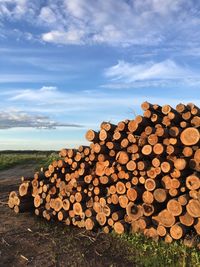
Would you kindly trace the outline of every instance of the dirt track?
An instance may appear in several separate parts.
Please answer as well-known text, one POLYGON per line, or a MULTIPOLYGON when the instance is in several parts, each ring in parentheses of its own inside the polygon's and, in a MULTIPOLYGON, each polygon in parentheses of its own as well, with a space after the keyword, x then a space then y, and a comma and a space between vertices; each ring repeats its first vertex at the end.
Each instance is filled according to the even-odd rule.
POLYGON ((34 164, 28 164, 25 166, 18 166, 5 171, 0 171, 0 258, 0 266, 5 267, 14 266, 12 267, 33 266, 39 267, 54 266, 113 266, 140 266, 134 262, 134 254, 128 246, 126 248, 119 239, 117 243, 115 238, 111 235, 89 233, 85 230, 81 230, 71 227, 67 227, 57 223, 48 223, 30 213, 26 213, 17 215, 11 210, 10 210, 6 204, 8 194, 11 190, 15 190, 21 176, 31 176, 34 172, 34 164))

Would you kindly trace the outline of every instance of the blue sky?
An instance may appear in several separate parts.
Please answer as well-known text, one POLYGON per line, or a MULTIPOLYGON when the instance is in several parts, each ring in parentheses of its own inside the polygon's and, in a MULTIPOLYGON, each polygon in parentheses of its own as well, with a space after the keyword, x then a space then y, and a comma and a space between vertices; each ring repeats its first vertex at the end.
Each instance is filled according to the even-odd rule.
POLYGON ((47 1, 15 0, 0 0, 0 96, 1 100, 0 111, 0 150, 9 149, 60 149, 64 147, 75 147, 86 142, 84 136, 87 129, 98 129, 100 121, 110 121, 114 123, 141 113, 140 104, 144 101, 162 104, 168 103, 174 106, 181 102, 185 103, 193 102, 200 106, 200 5, 199 1, 175 0, 81 0, 51 0, 47 1))

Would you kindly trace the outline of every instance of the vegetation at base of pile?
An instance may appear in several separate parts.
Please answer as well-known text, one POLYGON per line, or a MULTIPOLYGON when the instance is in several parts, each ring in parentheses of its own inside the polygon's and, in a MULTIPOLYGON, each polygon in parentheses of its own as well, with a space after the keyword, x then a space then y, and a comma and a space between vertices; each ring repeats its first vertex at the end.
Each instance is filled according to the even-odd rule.
POLYGON ((50 162, 53 162, 51 161, 59 158, 59 157, 56 152, 48 151, 1 151, 0 154, 0 170, 4 170, 17 165, 20 164, 25 164, 30 163, 33 161, 36 165, 36 169, 38 169, 42 166, 46 167, 47 166, 48 166, 50 162))
MULTIPOLYGON (((143 266, 178 266, 176 267, 183 266, 200 266, 200 252, 198 248, 193 247, 189 247, 184 245, 183 241, 175 241, 170 244, 166 244, 164 241, 160 240, 157 242, 147 238, 143 234, 137 233, 131 235, 125 234, 119 236, 113 233, 116 239, 123 242, 125 247, 128 243, 132 249, 137 254, 133 256, 137 258, 143 266)), ((130 258, 131 260, 131 253, 130 258)))

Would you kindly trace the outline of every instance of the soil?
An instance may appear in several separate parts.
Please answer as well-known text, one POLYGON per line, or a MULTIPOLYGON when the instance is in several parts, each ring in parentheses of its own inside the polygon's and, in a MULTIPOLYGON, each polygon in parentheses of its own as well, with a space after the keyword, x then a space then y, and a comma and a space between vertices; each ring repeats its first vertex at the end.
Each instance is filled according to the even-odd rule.
POLYGON ((34 163, 18 166, 4 171, 0 171, 0 266, 5 267, 13 266, 14 267, 32 266, 39 267, 54 266, 58 267, 73 266, 130 266, 140 266, 140 264, 135 262, 134 253, 128 245, 125 247, 123 241, 110 234, 87 232, 89 231, 82 230, 69 226, 65 226, 57 222, 47 222, 31 213, 27 213, 15 214, 7 205, 8 195, 10 191, 17 189, 17 184, 19 184, 21 176, 32 176, 35 168, 34 163))

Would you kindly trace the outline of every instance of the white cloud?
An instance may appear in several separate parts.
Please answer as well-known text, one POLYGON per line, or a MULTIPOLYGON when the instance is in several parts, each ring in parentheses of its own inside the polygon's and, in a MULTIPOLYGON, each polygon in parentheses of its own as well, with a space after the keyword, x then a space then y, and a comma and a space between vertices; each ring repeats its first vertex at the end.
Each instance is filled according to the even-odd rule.
POLYGON ((55 43, 68 44, 70 43, 64 33, 68 36, 69 29, 73 28, 74 31, 79 32, 79 31, 84 32, 79 39, 80 44, 85 43, 105 43, 113 45, 120 45, 125 46, 141 44, 148 46, 163 43, 167 41, 169 42, 176 37, 177 41, 183 41, 195 39, 198 40, 199 34, 199 26, 200 22, 198 16, 195 12, 199 8, 198 4, 192 3, 187 3, 190 1, 182 0, 147 0, 143 1, 139 0, 129 1, 117 0, 119 1, 111 0, 104 1, 98 0, 94 1, 82 0, 64 0, 62 3, 62 13, 59 8, 56 9, 57 21, 54 26, 53 33, 55 32, 52 39, 52 30, 43 35, 42 34, 43 40, 55 43), (51 38, 45 38, 49 32, 51 38), (65 14, 60 20, 60 13, 65 14), (196 35, 190 33, 195 30, 196 35), (60 36, 64 37, 61 40, 60 36), (178 31, 179 35, 176 34, 178 31))
POLYGON ((42 7, 40 13, 39 18, 43 21, 44 21, 49 24, 54 23, 55 23, 57 19, 56 20, 56 16, 52 9, 50 7, 46 6, 47 7, 42 7))
POLYGON ((62 44, 81 44, 82 42, 82 38, 84 35, 84 31, 75 29, 73 29, 65 32, 57 31, 53 31, 46 33, 42 35, 42 39, 47 42, 57 43, 62 44))
POLYGON ((153 86, 168 85, 178 83, 187 83, 187 85, 192 85, 196 84, 200 82, 199 73, 196 71, 192 70, 185 66, 181 66, 172 60, 168 59, 160 62, 147 62, 143 64, 137 64, 129 63, 124 61, 120 61, 115 65, 105 70, 105 76, 110 79, 110 84, 103 86, 106 87, 114 88, 131 87, 138 87, 153 86))
POLYGON ((24 112, 12 109, 13 110, 1 111, 0 112, 0 129, 6 129, 19 127, 32 128, 36 128, 53 129, 59 127, 80 127, 82 126, 77 124, 63 123, 57 122, 53 120, 51 120, 48 116, 31 114, 24 112))
MULTIPOLYGON (((88 44, 105 43, 111 45, 121 46, 142 45, 149 46, 163 44, 169 45, 175 43, 184 46, 198 44, 200 36, 200 26, 199 11, 200 5, 198 1, 176 0, 132 0, 128 1, 120 0, 110 0, 104 1, 98 0, 94 1, 88 0, 50 0, 43 5, 41 1, 15 0, 4 0, 0 2, 0 21, 7 17, 11 20, 24 20, 38 28, 38 32, 42 32, 41 38, 44 42, 48 42, 60 44, 88 44)), ((30 39, 35 39, 32 35, 30 39)))
POLYGON ((11 18, 12 19, 19 19, 25 16, 33 14, 35 11, 35 7, 33 2, 26 0, 1 0, 0 3, 0 15, 1 17, 6 16, 11 18))

